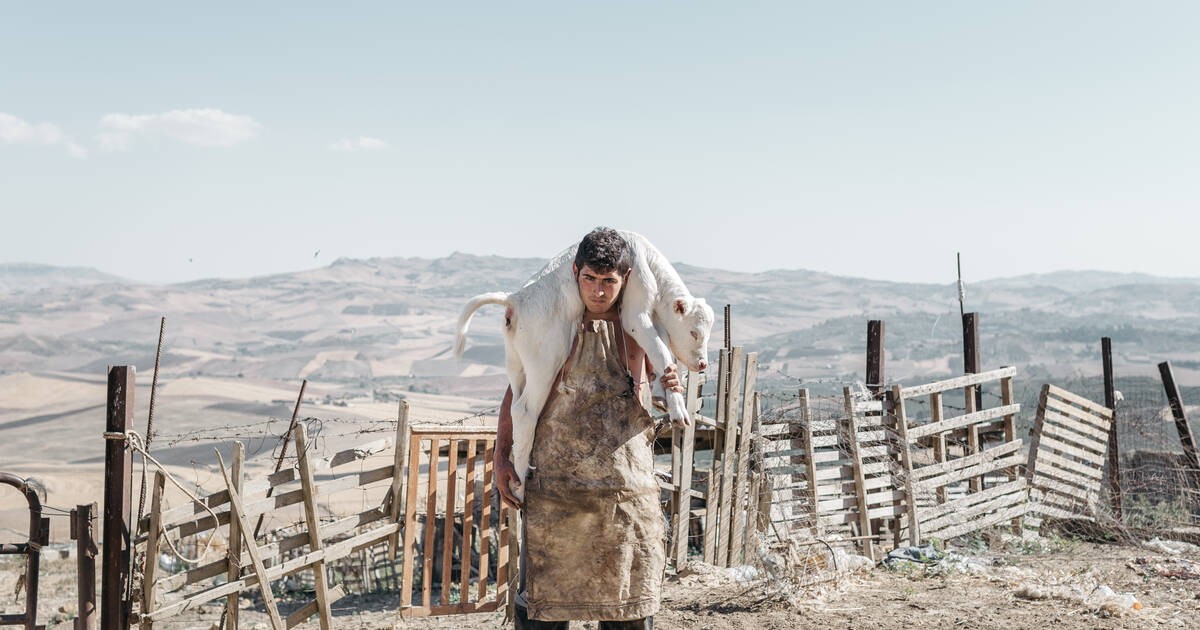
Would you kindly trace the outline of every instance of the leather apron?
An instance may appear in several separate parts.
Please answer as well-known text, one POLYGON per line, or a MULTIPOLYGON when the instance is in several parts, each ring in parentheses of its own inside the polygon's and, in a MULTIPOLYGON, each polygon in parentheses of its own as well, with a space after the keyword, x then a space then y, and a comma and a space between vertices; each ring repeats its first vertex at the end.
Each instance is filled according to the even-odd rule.
POLYGON ((530 474, 526 481, 523 512, 526 542, 525 598, 530 619, 549 621, 572 620, 628 620, 652 616, 659 608, 665 565, 665 525, 659 501, 660 492, 653 473, 654 420, 635 395, 618 335, 624 334, 612 321, 594 320, 581 323, 575 349, 558 387, 538 421, 533 442, 530 474))

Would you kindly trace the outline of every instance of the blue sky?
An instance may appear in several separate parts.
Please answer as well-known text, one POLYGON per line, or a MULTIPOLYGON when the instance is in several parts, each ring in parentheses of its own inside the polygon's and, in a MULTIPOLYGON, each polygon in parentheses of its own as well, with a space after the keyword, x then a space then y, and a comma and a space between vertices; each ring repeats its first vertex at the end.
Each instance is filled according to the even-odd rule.
POLYGON ((237 277, 309 268, 343 257, 446 255, 452 252, 548 257, 599 223, 647 234, 673 261, 731 269, 803 268, 892 280, 951 282, 955 251, 962 251, 968 280, 1072 268, 1200 276, 1200 81, 1200 4, 1183 2, 481 3, 2 4, 0 18, 0 261, 89 266, 139 280, 165 282, 216 276, 237 277))

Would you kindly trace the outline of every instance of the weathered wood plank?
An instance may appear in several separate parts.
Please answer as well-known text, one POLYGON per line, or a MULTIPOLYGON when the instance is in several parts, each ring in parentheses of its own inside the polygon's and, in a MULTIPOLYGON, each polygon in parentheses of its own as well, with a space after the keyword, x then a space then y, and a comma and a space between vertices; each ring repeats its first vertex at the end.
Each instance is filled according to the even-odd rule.
POLYGON ((736 448, 740 425, 741 397, 745 371, 744 350, 743 346, 737 346, 732 349, 726 402, 725 425, 725 435, 723 448, 720 508, 718 524, 717 553, 717 566, 726 567, 731 566, 729 554, 734 499, 733 495, 736 475, 736 448))
POLYGON ((911 452, 912 444, 912 439, 909 435, 903 392, 901 386, 897 385, 887 394, 886 403, 892 426, 895 426, 900 438, 902 477, 905 495, 904 502, 908 519, 908 528, 910 544, 918 546, 920 539, 920 527, 916 511, 916 496, 914 484, 913 467, 911 452))
MULTIPOLYGON (((285 619, 285 624, 289 629, 304 622, 313 615, 318 613, 318 602, 314 600, 289 614, 285 619)), ((339 584, 327 591, 326 598, 326 602, 330 605, 344 597, 345 594, 343 585, 339 584)), ((236 628, 236 625, 229 625, 230 628, 236 628)))
MULTIPOLYGON (((410 449, 409 447, 410 435, 407 400, 400 400, 398 404, 397 426, 393 464, 393 473, 390 491, 391 503, 389 512, 392 522, 398 523, 404 520, 404 509, 406 505, 404 494, 406 490, 404 482, 410 449)), ((388 560, 394 563, 399 545, 399 531, 389 540, 388 555, 388 560)))
POLYGON ((941 475, 970 466, 994 459, 1006 454, 1019 451, 1021 447, 1021 441, 1017 440, 999 445, 974 454, 940 463, 927 465, 915 470, 916 478, 922 481, 930 477, 941 475))
POLYGON ((1112 410, 1105 406, 1061 388, 1051 385, 1050 393, 1057 397, 1084 408, 1094 416, 1098 416, 1103 420, 1107 421, 1111 420, 1113 414, 1112 410))
MULTIPOLYGON (((463 521, 460 551, 460 582, 459 587, 460 603, 467 603, 470 599, 470 587, 471 559, 473 528, 473 515, 475 507, 476 451, 478 441, 470 438, 467 442, 467 456, 463 478, 464 484, 463 521)), ((490 541, 485 542, 481 540, 481 544, 489 544, 490 541)), ((486 576, 481 577, 486 583, 486 576)))
POLYGON ((1017 490, 961 509, 935 519, 926 520, 922 522, 922 528, 926 536, 937 536, 937 533, 953 526, 969 523, 974 518, 1012 506, 1025 503, 1027 497, 1025 492, 1017 490))
MULTIPOLYGON (((412 602, 414 575, 414 557, 417 543, 416 524, 416 506, 418 490, 418 479, 420 448, 420 440, 412 436, 410 431, 410 436, 407 446, 409 450, 405 498, 406 504, 404 515, 404 540, 403 553, 400 609, 402 614, 407 609, 412 607, 412 602)), ((486 556, 486 551, 481 547, 481 555, 486 556)), ((434 459, 431 453, 430 461, 434 459)))
POLYGON ((439 438, 430 438, 428 475, 427 502, 425 516, 424 539, 424 546, 422 556, 423 575, 422 586, 422 604, 426 606, 432 605, 432 573, 434 558, 437 505, 438 472, 440 456, 439 450, 439 438))
MULTIPOLYGON (((162 499, 165 483, 165 474, 160 470, 155 472, 153 483, 150 511, 150 523, 145 551, 143 569, 143 585, 141 603, 141 611, 143 615, 153 612, 156 602, 155 574, 157 570, 159 551, 159 533, 161 529, 162 499)), ((150 630, 153 622, 143 619, 141 623, 142 630, 150 630)))
MULTIPOLYGON (((963 415, 947 419, 943 419, 938 422, 932 422, 915 427, 910 427, 908 433, 910 442, 932 435, 941 434, 953 430, 993 422, 1005 416, 1017 413, 1020 408, 1019 404, 1013 404, 980 411, 973 411, 963 415)), ((968 408, 974 404, 968 401, 968 408)))
MULTIPOLYGON (((480 532, 480 545, 478 571, 479 580, 478 585, 478 602, 484 602, 487 598, 487 577, 489 573, 489 551, 491 536, 490 508, 494 498, 498 497, 498 491, 493 488, 494 451, 495 445, 494 436, 485 442, 483 469, 483 483, 480 496, 481 503, 480 532)), ((500 511, 500 521, 504 521, 505 511, 500 511)), ((500 544, 504 544, 503 536, 500 535, 500 544)), ((503 508, 503 500, 499 500, 499 505, 503 508)))
MULTIPOLYGON (((717 552, 718 522, 719 518, 722 470, 723 435, 721 431, 713 431, 712 454, 708 474, 706 496, 706 512, 704 523, 703 562, 716 565, 717 552)), ((730 351, 722 348, 719 353, 715 421, 717 426, 725 426, 730 363, 730 351)))
POLYGON ((1006 377, 1014 376, 1017 370, 1013 367, 1006 367, 998 369, 954 378, 917 386, 901 388, 900 397, 904 399, 917 397, 939 392, 962 388, 984 383, 1006 377))
POLYGON ((1059 451, 1059 454, 1075 457, 1081 460, 1080 465, 1088 470, 1087 474, 1091 474, 1095 471, 1100 471, 1104 465, 1104 455, 1081 449, 1053 438, 1048 435, 1042 437, 1040 447, 1044 449, 1048 449, 1052 452, 1059 451))
POLYGON ((447 489, 445 501, 445 513, 443 533, 442 584, 440 595, 440 604, 449 605, 453 561, 454 539, 454 527, 458 470, 458 440, 450 440, 449 447, 447 477, 447 489))
POLYGON ((741 553, 744 547, 745 525, 745 517, 749 501, 747 490, 749 471, 750 444, 753 438, 751 430, 753 423, 754 390, 756 385, 757 365, 757 352, 751 352, 746 354, 742 387, 740 421, 738 432, 737 459, 736 474, 732 497, 731 524, 731 536, 728 562, 730 566, 743 564, 741 553))
MULTIPOLYGON (((229 525, 229 534, 227 544, 227 581, 231 582, 236 581, 241 577, 242 536, 238 519, 232 519, 229 525)), ((234 441, 231 462, 231 472, 234 487, 236 491, 241 492, 244 482, 243 475, 244 459, 244 446, 242 442, 234 441)), ((226 603, 226 620, 229 628, 238 628, 240 595, 235 593, 228 597, 226 603)), ((144 583, 153 583, 148 578, 144 583)))
POLYGON ((278 612, 274 597, 266 571, 254 540, 246 534, 253 531, 249 526, 247 517, 243 510, 239 496, 233 484, 219 451, 214 450, 217 455, 218 461, 229 495, 230 504, 234 517, 238 519, 241 532, 251 559, 254 571, 257 578, 264 605, 267 610, 270 622, 274 630, 283 630, 283 622, 278 612))
MULTIPOLYGON (((1021 453, 1017 453, 1009 456, 995 459, 987 459, 982 463, 964 468, 957 469, 949 473, 921 480, 913 486, 919 491, 928 491, 947 484, 970 479, 1009 466, 1019 465, 1022 459, 1021 453)), ((987 453, 989 451, 985 451, 976 455, 987 453)))
MULTIPOLYGON (((678 483, 681 490, 691 490, 694 461, 695 432, 696 426, 695 415, 698 411, 701 403, 700 396, 700 386, 702 375, 698 372, 689 371, 687 377, 685 402, 688 413, 692 420, 685 428, 675 430, 680 434, 680 461, 678 483)), ((686 492, 680 492, 676 507, 675 531, 673 539, 675 567, 682 567, 687 560, 688 535, 690 522, 691 494, 686 492)))
POLYGON ((947 528, 938 532, 938 537, 944 540, 948 540, 964 534, 983 529, 1005 521, 1021 517, 1026 513, 1027 503, 1020 503, 994 513, 957 526, 947 528))
MULTIPOLYGON (((298 457, 297 467, 300 475, 304 499, 303 508, 307 530, 309 549, 317 552, 323 548, 316 502, 316 492, 311 462, 309 458, 306 428, 304 424, 296 424, 293 435, 298 457)), ((328 588, 323 560, 319 560, 312 565, 314 579, 315 607, 321 630, 329 630, 331 623, 331 612, 329 607, 328 588)))

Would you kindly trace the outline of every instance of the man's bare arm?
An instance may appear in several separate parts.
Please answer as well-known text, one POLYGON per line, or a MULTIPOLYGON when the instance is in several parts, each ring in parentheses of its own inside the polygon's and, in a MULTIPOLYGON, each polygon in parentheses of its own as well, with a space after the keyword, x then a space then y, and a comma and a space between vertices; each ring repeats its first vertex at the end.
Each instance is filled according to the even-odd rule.
POLYGON ((515 509, 520 509, 520 502, 513 493, 511 483, 519 487, 521 483, 517 476, 515 468, 510 460, 513 438, 511 407, 513 394, 510 386, 505 394, 500 407, 494 456, 494 470, 496 485, 504 502, 515 509))

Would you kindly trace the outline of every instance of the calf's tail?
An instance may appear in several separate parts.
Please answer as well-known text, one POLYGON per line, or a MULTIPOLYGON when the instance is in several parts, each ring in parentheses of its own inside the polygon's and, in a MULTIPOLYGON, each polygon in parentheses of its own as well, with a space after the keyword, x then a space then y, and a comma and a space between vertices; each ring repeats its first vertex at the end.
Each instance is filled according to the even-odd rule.
POLYGON ((460 360, 465 348, 466 334, 471 320, 475 311, 482 306, 489 304, 501 304, 507 307, 512 306, 508 299, 509 294, 502 292, 493 292, 479 295, 474 297, 469 300, 459 318, 454 351, 456 360, 460 360))

